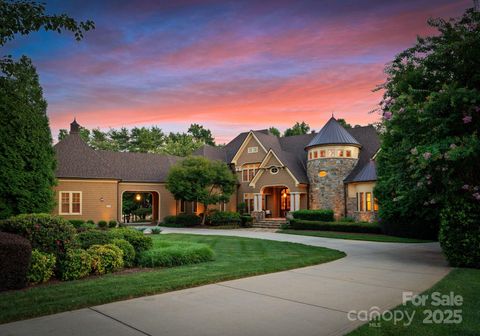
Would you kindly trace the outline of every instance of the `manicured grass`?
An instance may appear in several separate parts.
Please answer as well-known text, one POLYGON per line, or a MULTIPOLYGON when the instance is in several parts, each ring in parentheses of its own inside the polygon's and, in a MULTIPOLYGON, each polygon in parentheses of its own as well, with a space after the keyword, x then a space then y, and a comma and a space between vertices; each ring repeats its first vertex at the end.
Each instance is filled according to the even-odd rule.
POLYGON ((409 303, 405 306, 401 305, 395 308, 392 312, 398 311, 407 311, 410 316, 414 311, 415 313, 412 323, 408 326, 404 326, 402 322, 395 324, 392 322, 381 321, 379 326, 371 326, 367 323, 349 334, 349 336, 402 335, 440 336, 461 335, 480 335, 480 309, 478 304, 478 300, 480 291, 480 269, 465 269, 463 268, 454 270, 434 286, 423 294, 431 294, 435 292, 439 292, 443 295, 448 295, 452 292, 463 297, 463 303, 460 307, 444 306, 431 306, 432 301, 429 296, 426 306, 417 307, 409 303), (437 323, 428 324, 422 323, 427 316, 423 310, 440 310, 444 312, 443 317, 448 316, 444 311, 461 309, 462 322, 458 324, 453 324, 437 323))
POLYGON ((379 234, 357 233, 350 233, 340 232, 326 231, 296 230, 286 229, 277 231, 279 233, 310 236, 315 236, 320 237, 341 239, 356 240, 383 242, 411 243, 420 243, 431 242, 431 241, 409 238, 405 238, 385 235, 379 234))
POLYGON ((23 319, 91 306, 125 299, 154 294, 211 283, 254 275, 291 269, 331 261, 345 256, 344 252, 323 248, 291 243, 237 237, 172 234, 162 234, 151 237, 154 241, 154 247, 161 247, 165 241, 180 241, 207 244, 215 251, 215 261, 169 268, 151 269, 129 274, 112 274, 75 281, 48 284, 24 290, 0 293, 0 323, 23 319))

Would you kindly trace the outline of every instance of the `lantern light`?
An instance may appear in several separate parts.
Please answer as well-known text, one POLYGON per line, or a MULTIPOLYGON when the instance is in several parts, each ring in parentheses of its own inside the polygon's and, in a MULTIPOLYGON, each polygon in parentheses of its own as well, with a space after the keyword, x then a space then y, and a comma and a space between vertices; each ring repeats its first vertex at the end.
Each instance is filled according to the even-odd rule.
POLYGON ((135 198, 137 202, 138 201, 141 201, 141 197, 142 199, 141 194, 136 194, 135 198))

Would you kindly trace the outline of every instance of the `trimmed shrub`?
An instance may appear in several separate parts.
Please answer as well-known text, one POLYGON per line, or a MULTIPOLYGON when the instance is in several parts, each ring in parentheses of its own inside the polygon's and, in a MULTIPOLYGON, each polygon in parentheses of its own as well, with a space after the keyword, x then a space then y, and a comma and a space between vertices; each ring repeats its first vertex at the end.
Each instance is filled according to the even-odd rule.
POLYGON ((340 219, 340 222, 355 222, 355 219, 351 217, 344 217, 340 219))
POLYGON ((95 222, 91 219, 90 219, 86 221, 87 224, 91 224, 95 225, 95 222))
POLYGON ((152 228, 151 231, 152 234, 160 234, 162 230, 160 228, 156 227, 154 228, 152 228))
POLYGON ((288 227, 289 229, 300 230, 308 230, 331 231, 345 232, 360 233, 381 233, 381 228, 377 223, 361 222, 357 223, 347 222, 332 222, 310 221, 294 219, 290 219, 288 227))
POLYGON ((27 283, 27 273, 29 268, 31 257, 32 249, 29 241, 21 236, 4 232, 0 232, 0 291, 14 289, 18 289, 26 287, 27 283))
POLYGON ((81 225, 81 226, 77 228, 77 233, 83 232, 91 230, 95 230, 97 228, 96 225, 88 222, 85 223, 81 225))
POLYGON ((241 219, 241 226, 244 227, 252 227, 253 225, 253 217, 250 215, 242 215, 240 219, 241 219))
POLYGON ((85 222, 84 220, 72 219, 73 220, 68 220, 69 223, 73 225, 77 230, 79 228, 86 223, 85 222))
POLYGON ((102 245, 106 244, 111 243, 112 239, 113 239, 114 235, 107 231, 98 230, 90 230, 82 232, 76 235, 76 239, 81 248, 86 249, 93 245, 102 245))
POLYGON ((153 244, 151 237, 145 235, 141 232, 134 229, 126 228, 118 228, 110 230, 109 234, 114 238, 124 239, 130 243, 134 248, 137 256, 142 252, 152 248, 153 244))
POLYGON ((45 253, 35 249, 32 250, 30 267, 27 274, 27 278, 28 282, 33 284, 46 282, 52 277, 56 263, 56 259, 55 255, 49 253, 45 253))
POLYGON ((144 267, 169 267, 204 262, 209 261, 214 259, 214 252, 208 245, 204 244, 177 242, 169 242, 161 247, 149 250, 142 253, 139 258, 139 264, 144 267))
POLYGON ((108 223, 106 221, 102 220, 98 222, 97 225, 99 228, 103 229, 107 229, 108 227, 108 223))
POLYGON ((121 249, 123 253, 124 266, 127 267, 131 267, 134 265, 135 261, 135 257, 136 255, 134 247, 126 240, 124 239, 119 239, 117 238, 112 240, 112 243, 121 249))
POLYGON ((480 268, 480 205, 469 202, 460 198, 450 202, 447 207, 442 210, 440 227, 439 240, 444 253, 449 261, 450 265, 457 267, 467 267, 480 268))
POLYGON ((92 269, 94 273, 99 275, 116 271, 120 269, 124 266, 123 253, 121 249, 117 246, 113 244, 106 244, 104 245, 94 245, 90 247, 87 251, 92 258, 92 269))
POLYGON ((176 216, 168 216, 164 217, 163 222, 163 226, 172 227, 191 227, 200 225, 202 220, 201 217, 198 216, 194 214, 180 214, 176 216))
POLYGON ((37 249, 42 252, 55 254, 58 263, 67 248, 71 247, 74 242, 74 238, 76 231, 73 225, 66 220, 60 217, 47 214, 23 214, 8 219, 0 223, 0 230, 6 232, 18 234, 29 240, 33 249, 37 249))
POLYGON ((301 220, 321 221, 324 222, 333 222, 334 220, 334 214, 333 210, 329 209, 309 210, 304 210, 299 210, 292 212, 293 218, 301 220))
POLYGON ((235 212, 225 211, 216 211, 207 216, 207 220, 208 224, 213 226, 228 225, 240 225, 241 221, 241 217, 239 213, 235 212))
POLYGON ((110 220, 108 223, 108 227, 111 228, 115 228, 117 225, 117 221, 115 220, 110 220))
POLYGON ((73 249, 66 252, 64 259, 60 263, 59 269, 60 271, 60 279, 66 281, 79 279, 85 277, 89 275, 92 269, 92 257, 86 250, 82 249, 73 249))

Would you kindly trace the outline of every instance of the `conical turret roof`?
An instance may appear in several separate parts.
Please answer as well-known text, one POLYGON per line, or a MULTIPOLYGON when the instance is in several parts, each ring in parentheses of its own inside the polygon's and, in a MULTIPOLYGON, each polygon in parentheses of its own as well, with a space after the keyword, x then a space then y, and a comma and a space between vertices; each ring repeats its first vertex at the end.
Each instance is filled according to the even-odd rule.
POLYGON ((336 119, 333 116, 324 126, 319 132, 308 144, 305 148, 322 145, 338 144, 347 145, 352 145, 360 147, 361 145, 351 134, 347 132, 343 126, 338 123, 336 119))

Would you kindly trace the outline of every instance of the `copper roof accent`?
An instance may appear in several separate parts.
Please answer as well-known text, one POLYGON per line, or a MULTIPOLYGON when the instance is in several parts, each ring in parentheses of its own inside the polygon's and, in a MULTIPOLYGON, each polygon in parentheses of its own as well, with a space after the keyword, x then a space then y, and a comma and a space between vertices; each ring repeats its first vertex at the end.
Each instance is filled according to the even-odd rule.
POLYGON ((307 144, 306 149, 310 147, 321 145, 338 144, 361 146, 361 145, 344 127, 340 125, 334 117, 331 117, 330 119, 311 141, 307 144))

